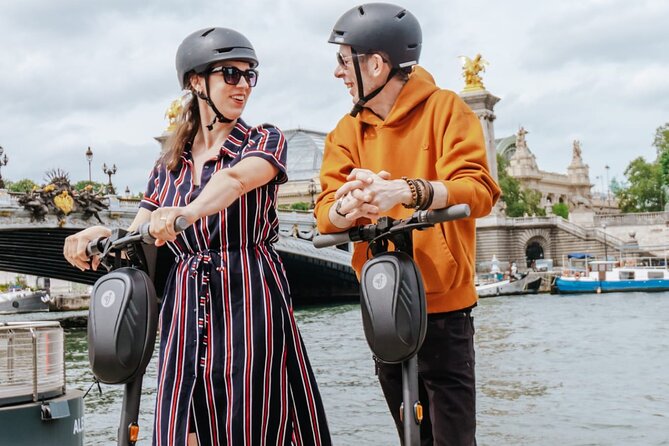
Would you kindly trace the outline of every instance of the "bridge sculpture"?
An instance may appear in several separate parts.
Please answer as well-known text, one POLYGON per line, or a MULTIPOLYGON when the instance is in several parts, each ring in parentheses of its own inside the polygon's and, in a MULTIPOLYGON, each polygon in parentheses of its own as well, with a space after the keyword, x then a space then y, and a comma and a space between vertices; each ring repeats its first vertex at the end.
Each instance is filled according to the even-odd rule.
MULTIPOLYGON (((87 227, 98 223, 80 211, 71 212, 63 218, 52 212, 45 214, 42 221, 37 221, 19 202, 19 196, 0 190, 0 271, 4 271, 48 277, 92 285, 103 272, 81 271, 68 264, 62 256, 63 241, 67 236, 87 227)), ((311 241, 315 233, 315 223, 311 213, 279 212, 279 240, 276 246, 282 257, 290 283, 293 299, 302 302, 317 303, 340 299, 358 298, 358 283, 350 264, 351 253, 337 248, 315 249, 311 241)), ((139 200, 107 196, 108 208, 96 211, 105 226, 112 228, 128 228, 137 211, 139 200)), ((170 250, 165 249, 165 255, 171 256, 170 250)))

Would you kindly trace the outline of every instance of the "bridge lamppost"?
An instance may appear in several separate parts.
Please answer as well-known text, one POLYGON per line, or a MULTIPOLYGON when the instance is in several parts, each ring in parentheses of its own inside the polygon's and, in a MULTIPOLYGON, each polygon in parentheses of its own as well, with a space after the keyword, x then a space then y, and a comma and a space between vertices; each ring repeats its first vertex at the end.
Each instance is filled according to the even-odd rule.
POLYGON ((1 171, 1 167, 6 166, 8 163, 8 158, 6 154, 4 154, 4 149, 1 145, 0 148, 0 189, 4 189, 5 187, 4 181, 2 178, 1 171))
POLYGON ((311 177, 308 187, 308 194, 309 192, 311 198, 310 207, 312 209, 314 209, 315 205, 315 201, 314 196, 316 194, 317 190, 315 182, 316 181, 312 178, 311 177))
POLYGON ((602 222, 602 226, 604 233, 604 242, 605 256, 605 260, 608 261, 607 241, 607 235, 606 230, 607 226, 605 221, 603 224, 602 222))
POLYGON ((606 189, 607 201, 607 205, 610 206, 610 191, 609 172, 610 167, 609 165, 605 165, 606 173, 606 189))
POLYGON ((117 168, 114 163, 111 169, 107 167, 106 163, 104 163, 103 166, 103 171, 109 178, 107 188, 107 193, 110 195, 114 195, 115 191, 111 180, 112 175, 113 175, 117 172, 117 168))
POLYGON ((85 153, 85 156, 88 163, 89 183, 92 183, 91 166, 92 161, 93 157, 93 153, 90 147, 89 145, 85 153))

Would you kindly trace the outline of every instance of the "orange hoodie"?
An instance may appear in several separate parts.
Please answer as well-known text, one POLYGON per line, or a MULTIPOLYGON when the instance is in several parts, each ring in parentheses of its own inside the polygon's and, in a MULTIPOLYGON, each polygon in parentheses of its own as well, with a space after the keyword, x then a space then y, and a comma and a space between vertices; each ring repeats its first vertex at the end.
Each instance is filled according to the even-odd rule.
MULTIPOLYGON (((346 178, 353 168, 359 167, 374 171, 387 170, 394 180, 402 177, 441 180, 448 190, 448 205, 467 203, 471 208, 471 218, 437 225, 429 229, 413 233, 415 259, 423 275, 429 313, 448 312, 470 307, 476 303, 477 297, 473 282, 476 249, 475 242, 475 219, 488 214, 501 192, 488 170, 485 144, 479 119, 456 93, 437 88, 431 75, 421 67, 415 67, 408 81, 402 89, 386 119, 382 120, 366 107, 356 118, 346 115, 326 138, 320 177, 322 188, 315 210, 319 232, 324 233, 341 232, 341 228, 334 226, 328 216, 337 189, 346 182, 346 178)), ((355 243, 352 264, 358 275, 366 258, 367 243, 355 243)), ((413 212, 399 205, 385 212, 393 218, 405 218, 413 212)), ((367 220, 361 219, 355 224, 367 224, 367 220)))

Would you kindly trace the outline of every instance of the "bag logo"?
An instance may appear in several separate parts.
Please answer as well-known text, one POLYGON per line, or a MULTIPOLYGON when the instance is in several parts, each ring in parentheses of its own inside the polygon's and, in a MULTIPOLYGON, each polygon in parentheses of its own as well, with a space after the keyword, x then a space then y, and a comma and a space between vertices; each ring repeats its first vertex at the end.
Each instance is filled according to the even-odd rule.
POLYGON ((115 294, 112 290, 108 290, 102 295, 100 300, 103 307, 108 308, 113 304, 116 298, 115 294))
POLYGON ((372 280, 372 284, 375 289, 380 290, 386 287, 388 281, 387 276, 385 273, 378 273, 374 275, 372 280))

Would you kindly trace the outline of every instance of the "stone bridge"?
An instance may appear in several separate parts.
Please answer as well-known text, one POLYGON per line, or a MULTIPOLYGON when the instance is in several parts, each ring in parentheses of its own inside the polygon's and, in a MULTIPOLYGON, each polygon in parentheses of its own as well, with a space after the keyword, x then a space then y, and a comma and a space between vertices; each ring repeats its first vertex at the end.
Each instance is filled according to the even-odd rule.
MULTIPOLYGON (((477 220, 477 263, 482 264, 496 256, 500 261, 516 261, 520 267, 527 266, 535 259, 553 259, 554 266, 560 267, 569 252, 585 252, 601 257, 632 253, 666 257, 669 251, 669 212, 663 213, 619 215, 596 217, 587 224, 577 224, 556 216, 544 217, 509 218, 493 215, 477 220)), ((21 209, 14 197, 0 193, 0 271, 46 276, 75 282, 92 284, 101 273, 81 272, 67 264, 62 257, 62 245, 65 237, 94 223, 82 220, 79 214, 70 214, 65 224, 60 226, 55 216, 49 215, 44 223, 31 223, 29 214, 21 209)), ((315 233, 313 216, 307 212, 279 212, 280 238, 276 246, 284 261, 293 296, 297 300, 317 301, 319 296, 342 298, 357 297, 358 284, 350 264, 350 253, 334 248, 316 250, 310 241, 315 233)), ((126 228, 137 211, 138 201, 110 197, 110 208, 100 214, 106 226, 126 228)))
MULTIPOLYGON (((68 264, 62 256, 63 241, 67 236, 96 223, 94 219, 84 221, 78 213, 69 214, 64 224, 60 225, 55 215, 47 215, 45 222, 31 222, 29 213, 21 208, 13 197, 5 193, 0 196, 0 271, 42 276, 92 285, 102 272, 82 272, 68 264)), ((318 303, 321 296, 327 296, 329 300, 358 298, 358 283, 350 264, 350 253, 337 248, 315 249, 311 242, 314 232, 313 217, 309 213, 280 212, 280 237, 276 247, 282 257, 290 283, 292 296, 297 301, 318 303)), ((105 226, 112 228, 127 228, 137 212, 138 201, 110 197, 109 209, 100 213, 105 226)), ((170 251, 165 249, 163 256, 171 256, 170 251)))

